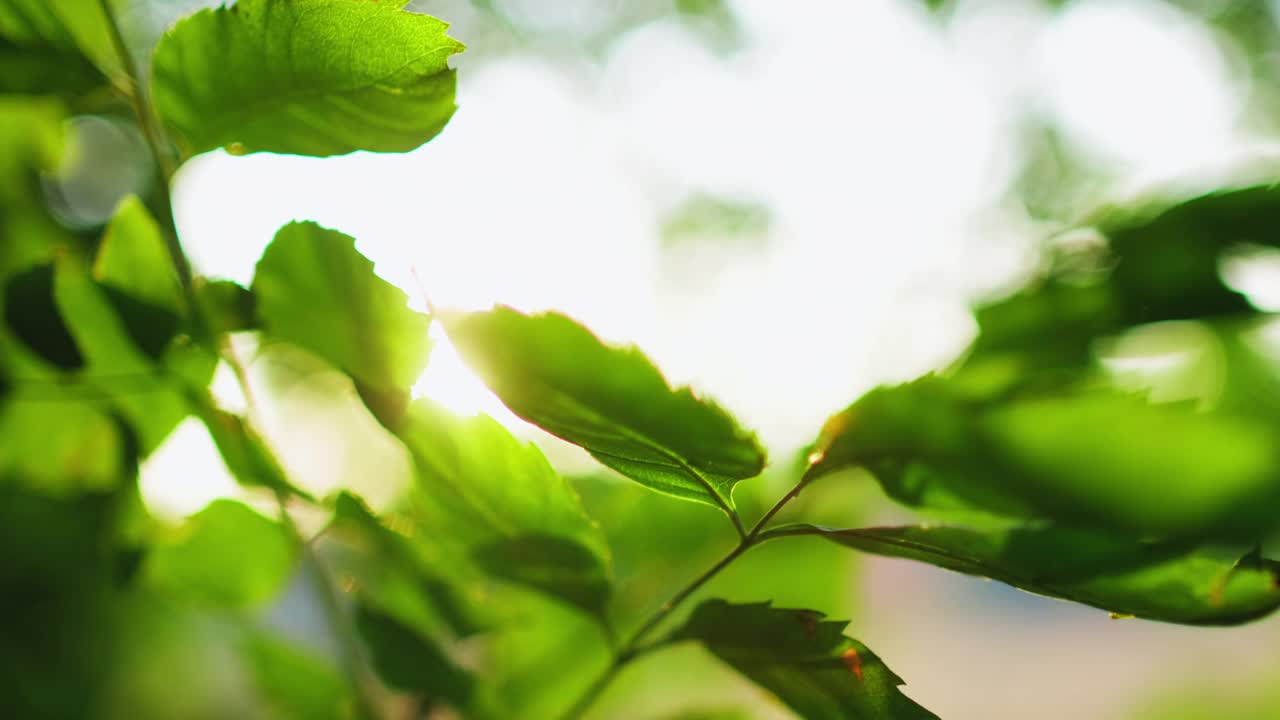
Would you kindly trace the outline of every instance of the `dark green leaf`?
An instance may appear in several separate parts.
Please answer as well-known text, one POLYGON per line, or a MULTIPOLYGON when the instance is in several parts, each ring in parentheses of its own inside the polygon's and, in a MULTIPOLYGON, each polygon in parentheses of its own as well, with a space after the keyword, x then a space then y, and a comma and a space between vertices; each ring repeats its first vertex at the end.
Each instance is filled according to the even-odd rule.
POLYGON ((809 526, 789 526, 773 531, 779 534, 817 534, 844 545, 876 554, 917 560, 959 572, 991 578, 1034 593, 1092 605, 1120 615, 1193 625, 1231 625, 1265 616, 1280 606, 1280 577, 1267 563, 1257 567, 1224 561, 1173 543, 1148 543, 1110 534, 1056 527, 1016 527, 997 530, 981 530, 941 525, 839 530, 809 526))
POLYGON ((30 489, 55 496, 66 496, 88 491, 113 489, 119 485, 133 464, 135 449, 120 421, 87 404, 45 402, 31 393, 20 390, 0 407, 0 474, 22 479, 30 489))
POLYGON ((245 331, 257 329, 256 302, 253 294, 247 289, 232 281, 226 280, 202 280, 197 284, 196 295, 206 317, 215 332, 224 333, 245 331))
POLYGON ((1157 213, 1104 219, 1102 229, 1108 235, 1116 264, 1107 281, 1114 287, 1120 309, 1128 323, 1197 318, 1249 311, 1250 306, 1243 297, 1225 285, 1218 267, 1223 252, 1239 244, 1277 245, 1275 229, 1280 221, 1280 188, 1270 185, 1210 193, 1157 213))
POLYGON ((348 720, 354 717, 354 702, 350 687, 341 672, 331 663, 316 657, 285 641, 260 631, 251 631, 241 641, 253 682, 267 708, 274 711, 269 717, 285 720, 289 718, 306 718, 310 720, 348 720))
POLYGON ((387 685, 400 691, 423 695, 429 700, 439 698, 459 707, 465 707, 471 698, 473 681, 469 674, 454 664, 434 642, 390 616, 361 605, 356 610, 356 627, 370 651, 374 668, 387 685))
POLYGON ((600 530, 586 515, 574 490, 552 469, 538 448, 513 438, 499 423, 485 416, 458 418, 422 400, 411 405, 400 435, 413 456, 417 479, 414 508, 423 527, 436 534, 440 543, 460 546, 478 565, 495 577, 541 590, 586 611, 600 614, 612 588, 608 549, 600 530))
POLYGON ((843 634, 846 622, 824 621, 823 614, 810 610, 772 608, 769 603, 733 604, 715 598, 700 605, 674 639, 697 640, 720 659, 771 692, 805 720, 881 720, 928 719, 937 717, 901 693, 902 680, 865 646, 843 634))
POLYGON ((428 636, 466 636, 476 633, 493 620, 493 601, 476 588, 478 578, 462 564, 444 554, 444 549, 434 536, 418 537, 391 530, 390 523, 403 530, 414 527, 408 518, 388 513, 377 517, 354 496, 344 491, 335 498, 333 519, 324 537, 336 542, 325 546, 325 558, 340 579, 354 588, 362 603, 428 636))
POLYGON ((908 500, 903 478, 924 479, 944 485, 943 496, 960 499, 979 509, 1021 517, 1036 517, 1116 529, 1163 534, 1206 534, 1224 538, 1253 539, 1277 522, 1266 509, 1280 494, 1280 442, 1268 424, 1247 417, 1202 413, 1183 405, 1147 403, 1136 397, 1079 387, 990 402, 965 395, 961 386, 931 375, 906 385, 876 389, 827 422, 818 445, 817 461, 810 472, 814 476, 859 464, 884 476, 886 487, 898 500, 908 500))
POLYGON ((581 325, 558 313, 529 316, 503 306, 488 312, 444 316, 449 336, 464 357, 514 413, 552 433, 589 450, 600 462, 647 486, 669 494, 732 509, 732 487, 737 481, 758 475, 765 465, 765 453, 753 435, 740 427, 728 413, 710 401, 696 397, 688 388, 673 390, 650 361, 635 348, 608 347, 581 325))
POLYGON ((356 150, 409 152, 438 134, 454 112, 455 77, 446 60, 464 46, 446 35, 446 24, 432 17, 401 11, 398 3, 361 0, 241 0, 232 6, 202 11, 182 21, 159 41, 153 57, 153 84, 156 105, 164 120, 182 136, 189 152, 199 153, 225 146, 234 153, 265 151, 320 156, 343 154, 356 150))
POLYGON ((33 47, 20 45, 8 38, 0 37, 0 93, 17 95, 58 94, 76 97, 102 85, 103 77, 90 61, 77 52, 71 52, 52 47, 33 47))
POLYGON ((6 284, 4 302, 5 320, 11 333, 30 350, 47 362, 62 370, 77 370, 85 366, 85 359, 58 309, 54 296, 54 267, 50 265, 39 265, 9 277, 6 284))
POLYGON ((241 503, 228 500, 217 500, 189 519, 176 540, 155 546, 145 560, 144 575, 150 586, 172 595, 211 605, 238 608, 260 607, 280 593, 293 571, 298 548, 285 528, 241 503))
POLYGON ((379 420, 392 427, 398 422, 397 405, 386 401, 387 396, 404 396, 425 368, 429 351, 428 318, 407 308, 407 295, 373 273, 373 264, 356 250, 354 238, 312 223, 292 223, 281 228, 258 262, 252 288, 263 329, 270 336, 303 347, 350 375, 359 387, 368 388, 361 396, 383 400, 369 406, 378 413, 379 420))
POLYGON ((182 289, 170 258, 160 227, 137 197, 130 195, 121 201, 107 228, 97 252, 92 276, 105 287, 112 288, 140 303, 178 315, 183 311, 182 289))
POLYGON ((21 47, 37 50, 54 50, 66 53, 78 53, 92 61, 105 73, 114 74, 120 72, 120 61, 111 40, 109 26, 99 0, 58 0, 52 3, 45 0, 0 0, 0 36, 21 47))
POLYGON ((142 455, 149 454, 190 411, 187 388, 189 383, 207 383, 215 368, 211 352, 187 342, 171 341, 178 322, 173 314, 96 282, 71 258, 59 261, 55 271, 55 296, 58 307, 87 362, 77 387, 68 388, 68 392, 92 395, 116 408, 137 433, 142 455))
POLYGON ((32 482, 0 472, 0 546, 9 550, 0 555, 0 594, 4 599, 5 611, 0 618, 0 691, 5 695, 6 716, 28 718, 88 718, 101 708, 96 702, 108 679, 118 634, 115 607, 115 549, 110 541, 116 529, 118 494, 88 493, 58 500, 40 492, 27 492, 32 482))

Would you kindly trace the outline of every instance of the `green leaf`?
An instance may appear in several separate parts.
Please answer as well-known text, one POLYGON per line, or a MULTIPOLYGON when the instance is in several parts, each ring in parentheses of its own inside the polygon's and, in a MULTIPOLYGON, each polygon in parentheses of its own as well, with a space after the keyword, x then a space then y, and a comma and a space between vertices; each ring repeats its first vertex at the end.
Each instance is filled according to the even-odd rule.
POLYGON ((587 449, 598 461, 655 490, 731 510, 733 484, 761 473, 766 455, 756 439, 715 403, 697 397, 687 388, 673 390, 652 363, 635 348, 610 347, 567 316, 555 313, 528 316, 504 306, 487 312, 445 315, 441 318, 461 355, 515 414, 562 438, 587 449))
POLYGON ((196 297, 203 310, 205 317, 216 333, 238 332, 258 329, 256 314, 256 299, 249 290, 230 280, 215 280, 199 279, 196 285, 196 297))
POLYGON ((1280 221, 1280 189, 1269 185, 1209 193, 1155 213, 1140 212, 1104 218, 1101 227, 1108 237, 1116 261, 1108 278, 1124 316, 1131 323, 1197 318, 1250 311, 1250 306, 1244 297, 1225 285, 1218 265, 1223 252, 1240 244, 1277 245, 1274 229, 1280 221))
MULTIPOLYGON (((1277 522, 1267 510, 1280 495, 1280 443, 1267 423, 1244 416, 1202 413, 1183 405, 1151 403, 1114 392, 1072 387, 991 401, 966 395, 962 386, 931 375, 906 385, 875 389, 828 422, 819 441, 817 459, 809 474, 816 477, 847 466, 861 465, 878 474, 893 497, 910 502, 902 479, 911 477, 946 486, 938 495, 961 499, 975 508, 1016 517, 1039 518, 1128 531, 1254 540, 1277 522)), ((917 498, 929 494, 917 487, 917 498)))
POLYGON ((538 448, 518 440, 487 415, 460 419, 420 399, 410 406, 400 436, 411 452, 417 475, 414 510, 421 525, 437 536, 439 543, 455 545, 493 577, 537 589, 590 613, 601 614, 612 588, 608 548, 600 530, 586 515, 575 492, 551 467, 538 448))
POLYGON ((447 24, 432 17, 401 11, 398 3, 363 0, 241 0, 234 5, 199 12, 181 21, 159 41, 153 56, 153 89, 156 106, 164 121, 180 134, 191 154, 223 147, 236 154, 262 151, 327 157, 354 151, 407 152, 438 135, 454 112, 455 77, 446 60, 465 46, 445 35, 447 24))
POLYGON ((121 201, 107 227, 97 253, 93 269, 93 277, 105 287, 112 288, 137 301, 169 312, 176 316, 183 312, 182 288, 171 261, 160 227, 136 196, 130 195, 121 201))
POLYGON ((9 550, 0 555, 0 591, 5 599, 6 611, 0 618, 0 669, 4 669, 0 684, 6 696, 6 715, 14 717, 67 718, 95 717, 102 707, 97 701, 106 687, 119 638, 119 614, 115 612, 118 582, 115 577, 119 556, 111 541, 119 514, 119 494, 88 493, 58 500, 39 492, 26 492, 29 482, 21 478, 0 477, 0 546, 9 550))
POLYGON ((388 686, 400 691, 423 695, 427 700, 443 699, 458 707, 465 707, 471 699, 473 681, 470 675, 451 661, 434 642, 390 616, 361 605, 356 608, 356 628, 370 650, 373 667, 388 686))
POLYGON ((59 310, 88 364, 79 377, 79 387, 68 388, 69 392, 91 393, 111 404, 137 432, 141 454, 145 456, 157 447, 177 424, 190 413, 187 385, 207 383, 216 367, 210 351, 175 335, 181 326, 176 315, 96 282, 71 257, 59 261, 55 270, 54 292, 59 310))
POLYGON ((403 515, 388 513, 376 517, 356 496, 344 491, 335 498, 333 518, 325 533, 326 539, 335 541, 324 545, 326 562, 342 582, 354 588, 362 604, 428 636, 468 636, 480 631, 494 621, 494 599, 476 587, 481 578, 456 558, 448 556, 435 536, 404 535, 400 530, 413 530, 413 522, 403 515))
POLYGON ((393 427, 403 409, 392 397, 407 400, 408 391, 426 367, 429 351, 428 318, 407 308, 407 295, 375 274, 372 263, 356 250, 354 238, 309 222, 289 224, 280 229, 257 265, 252 288, 263 330, 270 336, 310 351, 351 376, 378 419, 393 427))
POLYGON ((135 448, 119 420, 87 404, 50 402, 29 390, 20 388, 0 406, 0 477, 8 476, 22 480, 31 489, 53 496, 68 496, 89 491, 109 490, 119 486, 133 465, 135 448))
POLYGON ((733 604, 715 598, 702 603, 672 639, 700 641, 712 654, 772 693, 805 720, 885 720, 928 719, 937 717, 900 692, 901 681, 868 647, 842 634, 847 622, 825 621, 822 614, 811 610, 772 608, 769 603, 733 604))
POLYGON ((54 50, 66 53, 78 53, 92 61, 106 74, 115 75, 121 71, 120 61, 112 43, 108 21, 98 0, 0 0, 0 36, 20 47, 36 50, 54 50))
POLYGON ((4 304, 6 323, 10 332, 32 352, 55 367, 64 370, 77 370, 85 367, 85 358, 57 306, 54 296, 54 265, 38 265, 13 275, 6 281, 4 304))
POLYGON ((0 201, 17 204, 37 204, 42 200, 31 188, 35 173, 53 171, 62 157, 65 148, 66 134, 63 124, 67 116, 66 105, 55 98, 0 96, 0 178, 5 182, 0 188, 0 201))
POLYGON ((237 481, 246 486, 258 486, 311 500, 309 495, 292 484, 261 436, 241 417, 218 408, 207 393, 192 405, 205 425, 228 470, 237 481))
POLYGON ((268 717, 277 718, 305 718, 317 720, 348 720, 354 717, 352 691, 346 679, 337 667, 280 638, 274 637, 264 632, 251 630, 240 640, 254 686, 261 695, 265 707, 273 711, 268 717))
POLYGON ((235 608, 254 608, 263 606, 281 591, 294 569, 298 548, 286 529, 239 502, 227 500, 217 500, 189 519, 176 540, 155 546, 145 560, 144 576, 152 588, 200 603, 235 608))
POLYGON ((30 47, 21 45, 6 37, 0 37, 0 93, 16 95, 56 94, 74 97, 84 94, 101 85, 103 81, 102 75, 90 61, 77 52, 69 52, 55 47, 30 47))
POLYGON ((1235 625, 1259 618, 1280 607, 1280 576, 1268 563, 1232 563, 1204 553, 1188 551, 1183 544, 1144 542, 1121 536, 1061 527, 1016 527, 985 531, 947 525, 890 527, 840 530, 797 524, 770 531, 776 535, 815 534, 864 552, 916 560, 959 572, 994 579, 1034 593, 1091 605, 1119 615, 1193 625, 1235 625))

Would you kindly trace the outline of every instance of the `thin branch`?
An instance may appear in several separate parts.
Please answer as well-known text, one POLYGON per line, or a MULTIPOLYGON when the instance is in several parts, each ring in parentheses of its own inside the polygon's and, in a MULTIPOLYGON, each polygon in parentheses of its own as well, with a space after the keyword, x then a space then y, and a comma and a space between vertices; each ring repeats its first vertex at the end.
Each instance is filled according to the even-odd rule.
POLYGON ((169 186, 176 171, 176 167, 170 154, 162 150, 165 146, 164 135, 144 94, 144 86, 139 74, 138 67, 129 51, 117 20, 108 0, 99 0, 99 5, 106 20, 111 40, 127 78, 121 90, 128 96, 148 148, 156 164, 159 205, 166 217, 160 218, 167 248, 172 263, 189 302, 194 309, 195 304, 192 267, 178 239, 172 213, 172 201, 169 186))
POLYGON ((790 502, 798 496, 806 486, 819 476, 811 472, 817 464, 811 464, 801 477, 797 484, 768 511, 761 518, 753 527, 746 537, 753 539, 757 538, 764 529, 767 523, 790 502))
MULTIPOLYGON (((665 640, 642 645, 643 640, 669 616, 680 605, 749 549, 766 541, 786 536, 816 534, 821 531, 807 526, 783 527, 770 531, 765 531, 766 524, 807 486, 820 476, 811 472, 815 465, 811 465, 794 487, 776 503, 748 532, 744 531, 736 513, 726 510, 734 520, 740 536, 740 542, 731 552, 677 593, 642 623, 606 670, 588 687, 563 716, 564 720, 577 720, 589 709, 622 669, 637 658, 665 645, 665 640)), ((697 472, 677 457, 667 455, 691 472, 697 472)))

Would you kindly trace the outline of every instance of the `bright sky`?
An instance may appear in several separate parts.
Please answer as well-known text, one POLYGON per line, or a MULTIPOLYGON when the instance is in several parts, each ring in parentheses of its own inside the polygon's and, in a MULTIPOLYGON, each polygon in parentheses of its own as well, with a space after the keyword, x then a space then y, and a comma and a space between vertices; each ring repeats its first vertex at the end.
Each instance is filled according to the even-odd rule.
MULTIPOLYGON (((1226 55, 1200 25, 1157 3, 1084 1, 1056 17, 1032 3, 961 1, 949 23, 940 25, 911 1, 733 2, 746 31, 746 48, 727 57, 713 54, 675 20, 645 25, 627 34, 597 65, 522 53, 460 66, 459 112, 441 137, 405 156, 357 154, 336 159, 208 154, 184 167, 175 194, 181 236, 201 272, 249 282, 256 259, 277 228, 292 219, 311 219, 354 235, 379 272, 422 305, 413 270, 436 305, 479 309, 500 302, 528 310, 556 307, 608 338, 638 343, 676 382, 689 382, 735 411, 780 457, 810 439, 826 417, 878 382, 910 378, 948 361, 972 336, 967 300, 1007 287, 1030 268, 1037 229, 1003 197, 1020 160, 1012 154, 1017 109, 1037 108, 1123 179, 1160 178, 1226 155, 1237 145, 1243 89, 1233 85, 1226 55), (768 245, 758 252, 714 253, 677 274, 658 243, 662 216, 694 191, 758 202, 772 212, 768 245)), ((188 422, 144 469, 144 492, 156 512, 184 514, 233 489, 200 426, 188 422)), ((498 412, 502 408, 464 368, 438 333, 439 346, 418 390, 458 410, 498 412)), ((314 460, 320 444, 296 435, 285 456, 295 468, 342 465, 314 460)), ((566 2, 571 22, 591 22, 606 0, 566 2)))

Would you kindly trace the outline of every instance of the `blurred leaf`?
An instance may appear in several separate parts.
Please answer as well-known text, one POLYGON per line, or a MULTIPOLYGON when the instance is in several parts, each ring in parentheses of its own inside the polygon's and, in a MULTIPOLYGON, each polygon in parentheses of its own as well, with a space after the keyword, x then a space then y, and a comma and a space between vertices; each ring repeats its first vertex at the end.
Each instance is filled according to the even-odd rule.
POLYGON ((140 303, 178 315, 183 312, 182 289, 172 263, 160 228, 137 196, 129 195, 121 201, 103 236, 93 267, 93 277, 106 287, 114 289, 140 303))
POLYGON ((598 461, 657 491, 718 506, 733 508, 732 489, 735 482, 758 475, 765 465, 765 454, 757 440, 718 405, 695 396, 687 387, 674 391, 650 361, 635 348, 616 348, 604 344, 584 327, 557 313, 528 316, 503 306, 487 312, 449 315, 441 318, 459 352, 512 411, 523 418, 564 439, 588 449, 598 461))
POLYGON ((241 417, 218 408, 207 394, 195 406, 228 470, 237 481, 246 486, 259 486, 310 500, 310 496, 292 484, 261 436, 241 417))
MULTIPOLYGON (((102 75, 90 61, 78 52, 69 52, 63 49, 49 46, 24 46, 7 37, 0 36, 0 93, 19 95, 55 94, 74 96, 82 95, 101 85, 103 81, 102 75)), ((4 11, 4 0, 0 0, 0 12, 4 11)))
POLYGON ((30 489, 54 496, 67 496, 83 492, 110 490, 118 486, 132 465, 135 448, 118 420, 85 403, 59 403, 43 402, 25 392, 18 392, 0 407, 0 477, 9 476, 23 481, 30 489))
POLYGON ((356 717, 351 689, 342 673, 333 664, 312 656, 294 645, 261 631, 250 631, 242 640, 244 652, 254 685, 261 695, 270 717, 285 720, 289 718, 305 718, 309 720, 352 720, 356 717))
MULTIPOLYGON (((685 244, 696 244, 700 241, 728 245, 740 250, 761 250, 768 242, 768 234, 773 221, 769 209, 758 204, 698 192, 690 196, 665 219, 662 228, 662 239, 665 250, 685 244)), ((725 12, 721 0, 716 0, 707 4, 706 12, 725 12)), ((688 12, 702 13, 702 9, 693 9, 688 12)))
POLYGON ((964 363, 970 368, 980 362, 989 362, 995 358, 1007 358, 1020 374, 1018 379, 1025 380, 1022 374, 1035 370, 1058 369, 1067 370, 1083 368, 1092 361, 1091 342, 1094 337, 1114 331, 1118 326, 1113 300, 1107 288, 1094 285, 1074 284, 1051 279, 998 301, 975 308, 974 315, 980 331, 964 363))
POLYGON ((1225 285, 1219 270, 1219 261, 1224 251, 1241 244, 1280 245, 1273 230, 1280 221, 1280 188, 1270 185, 1209 193, 1154 214, 1142 213, 1103 218, 1101 225, 1117 260, 1109 278, 1124 317, 1130 323, 1205 317, 1250 311, 1250 305, 1241 295, 1225 285))
POLYGON ((325 534, 326 539, 338 541, 339 545, 326 544, 325 560, 336 569, 335 575, 352 587, 364 605, 426 635, 439 636, 446 634, 462 637, 476 633, 495 620, 492 600, 474 591, 474 577, 451 558, 442 556, 444 548, 431 537, 419 538, 405 535, 387 525, 410 528, 410 521, 398 515, 375 516, 357 497, 345 491, 336 496, 332 521, 325 534))
POLYGON ((67 113, 64 103, 52 97, 0 96, 0 180, 4 181, 0 188, 0 200, 15 203, 39 203, 31 188, 24 182, 33 173, 54 170, 64 151, 66 136, 63 124, 67 113))
POLYGON ((731 708, 716 708, 712 709, 694 709, 676 712, 676 713, 662 716, 661 720, 752 720, 753 715, 745 709, 731 708))
POLYGON ((436 644, 413 629, 386 615, 362 605, 356 608, 356 627, 370 651, 373 667, 388 686, 401 691, 423 696, 428 700, 443 699, 456 707, 465 707, 471 698, 473 681, 470 675, 453 663, 436 644))
POLYGON ((187 383, 204 384, 211 378, 215 365, 210 351, 192 344, 176 334, 180 327, 178 318, 172 313, 96 283, 77 262, 65 258, 55 267, 54 292, 58 307, 87 362, 87 367, 78 377, 81 394, 91 393, 118 410, 138 434, 141 455, 148 455, 191 410, 188 399, 187 383))
POLYGON ((5 612, 0 614, 0 689, 5 698, 5 716, 19 718, 94 718, 96 703, 110 674, 119 629, 116 614, 116 552, 111 542, 118 509, 118 494, 89 493, 59 500, 25 490, 33 483, 0 470, 0 546, 7 550, 0 554, 0 597, 4 598, 5 612))
MULTIPOLYGON (((292 223, 281 228, 258 262, 252 287, 263 329, 271 336, 311 351, 351 376, 358 386, 371 390, 361 396, 383 398, 387 393, 404 397, 424 369, 429 351, 428 318, 407 308, 407 295, 375 274, 372 263, 357 251, 353 237, 309 223, 292 223)), ((382 422, 392 428, 399 420, 400 404, 370 403, 370 408, 382 422)))
POLYGON ((484 681, 477 684, 475 705, 485 717, 559 718, 565 716, 567 710, 612 658, 598 621, 551 597, 526 593, 513 609, 518 619, 495 629, 484 636, 484 681))
POLYGON ((488 416, 455 417, 421 399, 410 406, 401 435, 415 462, 417 480, 414 507, 421 525, 436 534, 439 542, 457 544, 482 568, 497 578, 539 589, 587 612, 601 615, 612 588, 609 552, 600 529, 587 517, 574 490, 556 474, 540 451, 531 444, 519 441, 488 416))
POLYGON ((54 50, 69 53, 81 53, 109 75, 117 74, 122 70, 111 39, 108 23, 99 0, 0 0, 0 36, 19 46, 36 50, 54 50))
POLYGON ((910 718, 926 719, 937 717, 901 693, 898 687, 904 683, 865 646, 843 634, 845 622, 823 620, 824 615, 815 611, 774 608, 768 603, 735 605, 716 598, 702 603, 672 639, 697 640, 719 658, 756 683, 776 694, 785 704, 806 720, 843 720, 847 718, 899 720, 910 718))
POLYGON ((447 66, 448 57, 463 50, 463 45, 445 35, 447 24, 428 16, 400 11, 398 3, 353 0, 241 0, 233 6, 201 11, 179 22, 158 44, 153 55, 153 88, 156 106, 164 120, 181 135, 192 155, 225 146, 234 154, 262 151, 318 156, 342 154, 358 150, 406 153, 437 135, 454 112, 455 74, 447 66))
POLYGON ((798 525, 778 528, 778 534, 811 533, 865 552, 920 561, 959 572, 991 578, 1037 594, 1091 605, 1116 614, 1193 625, 1233 625, 1263 617, 1280 606, 1280 577, 1273 569, 1223 561, 1205 553, 1189 552, 1182 544, 1144 542, 1121 536, 1057 527, 1017 527, 998 530, 976 530, 955 526, 910 526, 839 530, 798 525))
POLYGON ((278 595, 293 572, 297 553, 296 544, 284 528, 241 503, 229 500, 216 500, 189 519, 177 540, 156 545, 147 556, 143 573, 150 586, 167 593, 201 603, 234 608, 260 607, 278 595))
POLYGON ((256 298, 249 290, 230 280, 202 280, 197 283, 196 295, 206 317, 215 332, 222 333, 238 332, 257 329, 256 306, 256 298))
MULTIPOLYGON (((1133 396, 1079 389, 988 403, 966 398, 944 379, 929 376, 902 386, 876 389, 827 422, 819 443, 820 458, 810 472, 816 476, 856 464, 873 470, 922 464, 930 480, 946 485, 946 493, 981 509, 1020 517, 1040 517, 1093 526, 1165 534, 1205 534, 1232 539, 1254 539, 1277 521, 1266 510, 1280 493, 1280 445, 1272 428, 1244 417, 1198 413, 1183 405, 1147 403, 1133 396)), ((889 483, 890 494, 902 501, 907 499, 889 483)))
POLYGON ((62 370, 78 370, 85 366, 85 358, 60 313, 54 297, 54 267, 50 265, 38 265, 11 276, 6 282, 4 303, 6 323, 12 335, 42 359, 62 370))

